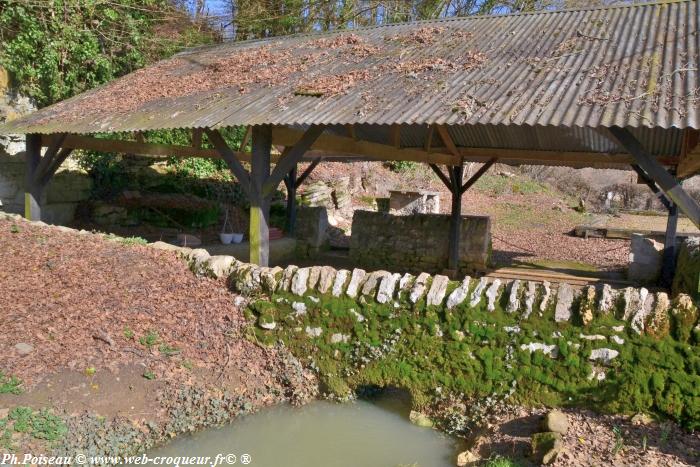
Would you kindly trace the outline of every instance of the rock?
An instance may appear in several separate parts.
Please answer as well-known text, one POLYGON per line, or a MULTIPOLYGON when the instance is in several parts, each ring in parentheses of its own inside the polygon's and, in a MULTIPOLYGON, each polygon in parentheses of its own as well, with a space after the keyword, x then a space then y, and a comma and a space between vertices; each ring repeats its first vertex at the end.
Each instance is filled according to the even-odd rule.
POLYGON ((574 292, 571 286, 567 283, 561 283, 558 288, 557 295, 557 301, 555 309, 555 322, 569 322, 572 313, 571 310, 574 298, 574 292))
POLYGON ((580 303, 579 312, 580 318, 583 325, 587 326, 592 323, 594 317, 594 313, 596 293, 596 288, 593 286, 586 287, 582 298, 580 303))
POLYGON ((481 277, 477 285, 472 293, 470 303, 470 307, 476 307, 480 303, 481 299, 481 295, 488 285, 486 277, 481 277))
POLYGON ((410 290, 415 280, 415 276, 409 273, 407 273, 403 275, 399 281, 399 294, 401 294, 401 292, 406 292, 410 290))
POLYGON ((636 333, 641 335, 644 332, 647 316, 651 314, 653 303, 653 297, 646 288, 641 288, 639 291, 639 297, 638 308, 631 318, 630 326, 636 333))
POLYGON ((368 275, 366 280, 362 287, 361 294, 363 296, 368 296, 374 299, 376 294, 378 284, 382 281, 384 277, 385 277, 391 274, 386 271, 373 271, 368 275))
POLYGON ((350 275, 350 271, 345 269, 341 269, 336 272, 335 277, 332 288, 332 295, 335 297, 340 297, 343 293, 347 280, 350 275))
POLYGON ((16 351, 20 356, 24 356, 28 355, 33 352, 34 348, 33 345, 26 343, 23 342, 15 344, 15 348, 16 351))
POLYGON ((414 304, 418 302, 422 298, 425 293, 427 283, 430 278, 430 274, 424 272, 419 274, 414 283, 410 293, 409 300, 414 304))
POLYGON ((435 275, 432 282, 431 287, 428 293, 427 298, 427 305, 432 306, 438 306, 442 305, 446 292, 449 281, 449 277, 442 275, 435 275))
POLYGON ((307 285, 308 289, 315 289, 317 285, 320 278, 322 267, 320 266, 314 266, 310 268, 309 277, 307 285))
POLYGON ((532 342, 527 344, 521 344, 521 350, 527 350, 531 353, 535 351, 542 351, 546 355, 555 359, 558 355, 558 347, 555 343, 550 345, 543 343, 532 342))
POLYGON ((355 298, 358 293, 366 275, 366 271, 356 268, 352 270, 352 274, 346 291, 346 295, 351 298, 355 298))
POLYGON ((336 271, 333 267, 327 266, 323 266, 320 272, 320 276, 317 289, 319 293, 325 294, 329 291, 334 284, 334 280, 336 276, 336 271))
POLYGON ((210 258, 210 254, 204 249, 198 248, 190 251, 188 255, 189 266, 192 271, 197 275, 207 275, 209 272, 208 263, 210 258))
POLYGON ((591 335, 579 334, 579 338, 584 339, 582 340, 597 341, 603 341, 608 339, 605 336, 601 335, 591 335))
POLYGON ((268 315, 261 315, 258 319, 258 324, 262 329, 269 330, 273 330, 277 327, 277 323, 275 322, 273 317, 268 315))
POLYGON ((469 287, 471 279, 470 276, 466 276, 461 283, 448 297, 446 304, 447 309, 452 309, 464 302, 468 295, 469 287))
POLYGON ((432 428, 434 425, 433 421, 426 415, 422 413, 412 410, 409 415, 409 420, 414 424, 421 427, 428 428, 432 428))
POLYGON ((283 271, 281 280, 279 282, 278 287, 279 291, 289 291, 290 289, 293 277, 299 266, 292 265, 288 265, 283 271))
POLYGON ((291 283, 291 287, 290 291, 294 294, 300 296, 304 295, 308 289, 308 281, 310 273, 310 268, 299 268, 294 275, 291 283))
POLYGON ((690 296, 686 294, 680 294, 674 299, 671 316, 671 330, 674 338, 682 342, 688 342, 698 319, 698 310, 690 296))
POLYGON ((556 409, 551 411, 546 414, 544 419, 543 428, 545 431, 558 433, 564 436, 568 431, 569 427, 569 423, 568 416, 561 411, 556 409))
POLYGON ((624 339, 616 335, 612 335, 611 337, 610 335, 610 340, 619 345, 623 345, 625 341, 624 339))
POLYGON ((670 331, 670 321, 669 310, 671 304, 667 293, 663 292, 658 292, 655 297, 653 310, 647 318, 645 325, 645 333, 655 338, 660 339, 668 335, 670 331))
POLYGON ((602 288, 598 306, 598 310, 601 315, 605 315, 609 314, 614 311, 615 304, 616 298, 616 293, 609 284, 604 284, 602 288))
POLYGON ((589 358, 589 360, 594 361, 598 361, 604 365, 608 365, 620 354, 617 350, 606 348, 600 348, 598 349, 593 349, 589 358))
POLYGON ((545 312, 548 306, 549 306, 549 302, 551 298, 551 284, 546 280, 542 282, 543 290, 543 295, 540 304, 539 308, 541 312, 545 312))
MULTIPOLYGON (((175 245, 160 241, 156 241, 147 245, 155 249, 166 251, 173 251, 179 253, 183 253, 183 247, 175 245)), ((184 252, 188 252, 186 249, 184 252)))
POLYGON ((292 302, 292 307, 295 312, 295 316, 301 316, 307 313, 307 308, 305 303, 301 302, 292 302))
POLYGON ((234 257, 225 255, 219 255, 215 256, 210 256, 208 263, 208 268, 213 276, 217 278, 228 277, 230 273, 232 268, 236 261, 234 257))
POLYGON ((630 321, 632 317, 636 312, 639 308, 640 299, 639 295, 639 291, 635 288, 631 287, 624 288, 623 299, 624 304, 623 311, 622 320, 626 321, 630 321))
POLYGON ((365 321, 365 317, 361 314, 352 308, 348 310, 355 318, 358 322, 363 322, 365 321))
POLYGON ((314 337, 319 337, 323 334, 323 329, 320 327, 316 327, 306 326, 305 331, 307 335, 308 336, 313 338, 314 337))
POLYGON ((563 450, 564 445, 562 439, 561 434, 554 432, 546 432, 533 435, 531 440, 532 446, 532 455, 536 462, 543 465, 547 465, 553 463, 557 457, 563 450))
POLYGON ((495 311, 496 303, 498 297, 501 284, 501 280, 497 278, 493 282, 486 292, 487 302, 487 309, 492 312, 495 311))
POLYGON ((632 234, 630 244, 630 248, 628 272, 628 278, 630 281, 648 284, 654 283, 657 281, 661 271, 663 244, 650 238, 646 238, 640 234, 632 234))
POLYGON ((511 284, 507 307, 506 306, 506 311, 510 313, 514 313, 520 309, 520 301, 519 294, 521 286, 521 281, 517 279, 511 282, 511 284))
POLYGON ((351 336, 340 333, 333 333, 330 340, 332 344, 342 343, 346 343, 349 341, 350 337, 351 336))
POLYGON ((271 294, 277 289, 278 283, 278 277, 280 277, 283 270, 281 267, 277 266, 273 268, 262 268, 261 277, 261 284, 265 292, 271 294))
POLYGON ((532 312, 537 295, 537 284, 532 281, 527 281, 527 287, 525 291, 525 311, 523 314, 523 319, 528 319, 532 312))
POLYGON ((459 467, 464 467, 477 464, 481 459, 479 456, 470 450, 458 453, 456 464, 459 467))
POLYGON ((393 299, 394 294, 397 282, 400 280, 401 276, 400 274, 386 274, 381 281, 379 286, 376 301, 383 304, 388 302, 393 299))

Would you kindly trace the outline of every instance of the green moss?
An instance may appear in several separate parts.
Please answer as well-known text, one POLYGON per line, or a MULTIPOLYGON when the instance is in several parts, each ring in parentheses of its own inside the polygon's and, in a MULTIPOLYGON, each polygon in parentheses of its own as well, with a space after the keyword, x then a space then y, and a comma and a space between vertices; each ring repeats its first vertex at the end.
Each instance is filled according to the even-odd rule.
POLYGON ((245 314, 253 319, 275 319, 279 325, 272 331, 252 327, 250 331, 260 343, 273 344, 280 340, 298 357, 316 369, 326 391, 344 399, 351 391, 368 386, 403 388, 410 392, 416 411, 435 404, 441 394, 458 394, 468 398, 505 397, 512 393, 512 401, 526 405, 583 406, 624 413, 651 412, 676 420, 689 428, 700 428, 700 354, 698 348, 670 336, 660 339, 628 333, 622 335, 625 345, 582 339, 580 334, 614 335, 612 327, 626 324, 611 315, 597 316, 588 326, 554 323, 552 305, 540 317, 537 311, 524 321, 519 313, 506 313, 503 309, 507 297, 503 293, 494 312, 487 311, 485 300, 472 309, 466 302, 449 311, 439 307, 426 307, 424 299, 414 306, 402 300, 399 308, 370 301, 324 296, 318 301, 279 292, 268 301, 262 300, 252 302, 245 314), (604 382, 591 377, 595 366, 589 360, 592 349, 600 347, 617 348, 620 353, 605 370, 604 382), (533 342, 556 346, 558 355, 554 358, 539 351, 531 352, 520 347, 533 342), (293 302, 304 302, 307 311, 298 315, 292 307, 293 302), (336 332, 350 337, 348 342, 332 342, 331 337, 336 332), (320 337, 308 337, 306 327, 323 329, 320 337))

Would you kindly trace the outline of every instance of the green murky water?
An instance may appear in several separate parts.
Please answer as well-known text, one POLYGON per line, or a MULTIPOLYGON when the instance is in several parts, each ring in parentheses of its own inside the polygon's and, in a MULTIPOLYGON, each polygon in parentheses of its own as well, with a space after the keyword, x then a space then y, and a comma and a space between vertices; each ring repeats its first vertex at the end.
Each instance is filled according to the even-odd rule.
POLYGON ((249 454, 249 465, 257 467, 404 467, 453 467, 458 446, 457 441, 434 430, 414 426, 408 420, 406 407, 401 401, 391 397, 381 397, 373 402, 361 401, 343 404, 317 401, 300 408, 283 406, 266 409, 236 421, 228 426, 178 438, 163 448, 149 452, 149 456, 209 456, 213 458, 218 454, 235 454, 237 458, 235 465, 242 465, 243 454, 249 454))

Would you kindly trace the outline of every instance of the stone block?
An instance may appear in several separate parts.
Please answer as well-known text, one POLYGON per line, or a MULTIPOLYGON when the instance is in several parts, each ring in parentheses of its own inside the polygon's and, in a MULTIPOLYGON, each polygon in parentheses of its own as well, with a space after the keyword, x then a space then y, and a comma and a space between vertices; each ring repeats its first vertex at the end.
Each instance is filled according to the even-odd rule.
POLYGON ((317 249, 324 248, 328 242, 328 231, 329 225, 326 207, 300 207, 297 212, 297 218, 295 232, 299 248, 306 246, 313 249, 317 249))
POLYGON ((633 234, 631 238, 628 273, 629 280, 646 284, 652 284, 657 282, 661 271, 663 244, 650 238, 647 238, 639 234, 633 234))

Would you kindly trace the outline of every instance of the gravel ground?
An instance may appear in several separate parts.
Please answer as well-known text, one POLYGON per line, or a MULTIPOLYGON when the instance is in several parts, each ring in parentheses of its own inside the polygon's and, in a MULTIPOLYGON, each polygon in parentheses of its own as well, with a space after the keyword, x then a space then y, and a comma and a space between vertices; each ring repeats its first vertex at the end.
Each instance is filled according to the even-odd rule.
MULTIPOLYGON (((613 466, 617 467, 632 466, 676 467, 700 465, 700 434, 685 432, 670 422, 659 423, 653 422, 646 425, 633 423, 630 417, 598 414, 591 411, 565 409, 570 425, 569 432, 563 437, 564 449, 553 466, 564 467, 613 466)), ((520 408, 500 416, 494 423, 492 433, 479 443, 478 453, 485 458, 497 455, 518 459, 527 465, 530 450, 530 437, 541 429, 542 419, 547 410, 520 408)))

